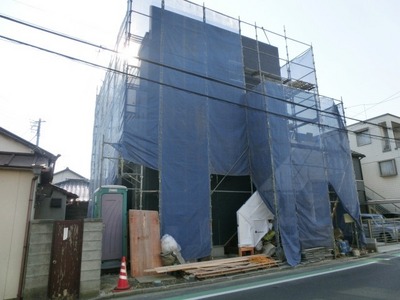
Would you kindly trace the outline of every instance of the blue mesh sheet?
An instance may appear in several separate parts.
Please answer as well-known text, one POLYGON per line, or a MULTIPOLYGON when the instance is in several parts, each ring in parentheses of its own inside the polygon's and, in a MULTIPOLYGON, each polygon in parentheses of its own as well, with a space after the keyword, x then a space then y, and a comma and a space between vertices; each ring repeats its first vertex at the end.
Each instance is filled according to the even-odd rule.
POLYGON ((301 250, 317 247, 333 247, 332 222, 330 209, 329 186, 333 187, 337 194, 345 211, 358 220, 359 212, 348 140, 342 124, 342 119, 335 104, 331 101, 329 107, 326 100, 320 108, 319 99, 315 94, 268 81, 254 92, 247 94, 249 139, 250 148, 249 153, 252 178, 264 201, 277 216, 277 223, 281 238, 281 242, 289 264, 294 265, 299 264, 301 257, 301 250))
MULTIPOLYGON (((124 128, 122 137, 119 144, 122 157, 129 161, 135 162, 154 169, 158 169, 158 137, 159 105, 159 84, 144 81, 139 87, 131 87, 128 91, 128 99, 135 98, 135 105, 127 106, 124 118, 124 128)), ((153 66, 147 64, 143 64, 141 69, 146 70, 153 66)), ((152 76, 157 76, 157 72, 151 72, 152 76)))
POLYGON ((206 24, 207 48, 207 75, 214 79, 207 81, 207 92, 210 98, 208 102, 209 120, 209 144, 210 166, 210 173, 214 174, 245 175, 249 174, 247 154, 248 147, 246 133, 246 114, 243 108, 244 100, 244 78, 240 35, 227 31, 206 24), (229 56, 229 60, 225 59, 229 56))
POLYGON ((242 96, 244 83, 240 35, 166 11, 153 7, 151 30, 144 39, 140 53, 141 58, 140 77, 150 79, 131 83, 130 91, 127 108, 123 138, 121 143, 125 159, 159 170, 160 174, 160 212, 162 233, 172 235, 182 247, 182 254, 185 259, 197 259, 211 254, 211 246, 210 185, 209 174, 232 174, 237 175, 248 174, 246 127, 246 116, 242 106, 244 100, 242 96))
POLYGON ((182 247, 182 256, 187 259, 192 259, 209 256, 211 247, 209 190, 210 192, 207 150, 207 111, 206 102, 202 98, 193 96, 189 97, 186 93, 169 88, 163 88, 161 99, 160 141, 161 147, 159 168, 161 179, 160 211, 162 223, 162 234, 167 233, 174 237, 182 247), (185 130, 177 130, 180 128, 185 130))
MULTIPOLYGON (((104 80, 103 85, 96 100, 96 107, 93 132, 92 155, 92 161, 90 189, 92 194, 99 186, 107 184, 113 184, 118 176, 118 160, 120 148, 118 143, 122 135, 123 121, 124 123, 125 90, 121 88, 124 82, 124 76, 118 73, 113 73, 109 72, 104 80), (104 157, 115 158, 117 159, 104 159, 104 157)), ((112 63, 113 68, 120 70, 123 63, 119 59, 115 59, 112 63)))
POLYGON ((206 52, 200 50, 206 45, 203 23, 182 17, 178 17, 170 12, 153 9, 153 15, 159 22, 159 28, 153 24, 152 31, 152 40, 160 40, 161 64, 167 66, 158 68, 162 85, 160 86, 159 145, 158 169, 160 173, 160 209, 162 234, 171 234, 182 247, 182 254, 185 259, 194 259, 210 255, 211 245, 209 192, 210 191, 208 159, 207 117, 207 98, 203 96, 206 90, 206 80, 201 77, 192 75, 192 73, 204 75, 206 71, 206 52), (181 28, 187 29, 182 32, 181 28))
POLYGON ((290 149, 290 142, 288 134, 287 109, 285 104, 282 100, 284 95, 282 85, 270 83, 265 83, 264 86, 259 86, 257 92, 259 93, 249 93, 247 97, 248 110, 250 156, 252 178, 261 196, 271 210, 275 213, 283 247, 288 261, 292 265, 297 265, 300 261, 300 243, 298 225, 296 210, 296 200, 293 187, 290 149), (267 97, 261 96, 265 93, 267 97))
MULTIPOLYGON (((353 169, 353 165, 351 161, 351 151, 348 140, 347 131, 342 121, 343 117, 340 113, 339 108, 331 99, 321 97, 320 102, 324 112, 322 140, 325 146, 326 152, 326 163, 329 182, 341 201, 341 208, 343 209, 338 211, 339 214, 347 213, 351 215, 355 222, 361 232, 360 213, 360 208, 357 196, 357 190, 355 182, 355 174, 353 169)), ((339 226, 345 231, 344 217, 339 217, 339 226)), ((361 241, 364 242, 363 236, 361 241)))
MULTIPOLYGON (((150 28, 143 38, 139 54, 141 59, 134 76, 128 78, 125 105, 103 121, 106 123, 123 115, 123 122, 117 126, 118 148, 124 159, 158 170, 160 174, 160 212, 162 233, 172 235, 182 247, 182 256, 189 261, 211 255, 211 225, 210 174, 233 175, 250 175, 267 206, 278 216, 276 220, 285 254, 289 264, 296 265, 300 262, 302 249, 333 245, 328 186, 332 186, 340 198, 343 210, 358 220, 360 215, 349 147, 341 116, 335 104, 310 92, 288 87, 278 83, 268 82, 258 85, 254 91, 245 93, 245 83, 241 39, 239 34, 229 31, 152 6, 150 28)), ((311 57, 306 53, 303 59, 311 57)))
POLYGON ((316 85, 316 80, 315 71, 313 67, 313 55, 312 48, 310 48, 304 52, 287 63, 281 67, 281 74, 282 78, 291 80, 293 79, 297 81, 297 85, 301 85, 306 88, 307 84, 316 85))
POLYGON ((332 226, 330 212, 329 186, 326 174, 326 166, 324 158, 324 148, 321 142, 320 112, 318 105, 318 99, 314 93, 299 90, 286 87, 286 99, 290 99, 291 104, 287 106, 291 117, 290 122, 292 157, 294 188, 296 195, 297 211, 300 233, 301 248, 306 249, 314 247, 332 247, 333 238, 332 235, 332 226))

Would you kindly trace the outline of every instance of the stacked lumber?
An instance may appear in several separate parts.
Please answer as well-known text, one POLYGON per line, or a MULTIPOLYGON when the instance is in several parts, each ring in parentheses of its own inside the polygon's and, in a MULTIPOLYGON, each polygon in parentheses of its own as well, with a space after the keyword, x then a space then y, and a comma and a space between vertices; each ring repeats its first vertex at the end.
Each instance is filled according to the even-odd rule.
POLYGON ((315 247, 317 248, 312 248, 304 250, 301 253, 303 262, 304 261, 309 261, 309 262, 325 260, 327 258, 332 258, 332 251, 333 250, 322 247, 315 247))
POLYGON ((183 271, 186 273, 194 275, 196 278, 201 279, 240 273, 261 269, 266 269, 278 266, 278 262, 264 255, 260 254, 261 255, 255 255, 224 259, 200 262, 169 266, 159 267, 152 269, 145 270, 145 272, 167 273, 177 271, 183 271))

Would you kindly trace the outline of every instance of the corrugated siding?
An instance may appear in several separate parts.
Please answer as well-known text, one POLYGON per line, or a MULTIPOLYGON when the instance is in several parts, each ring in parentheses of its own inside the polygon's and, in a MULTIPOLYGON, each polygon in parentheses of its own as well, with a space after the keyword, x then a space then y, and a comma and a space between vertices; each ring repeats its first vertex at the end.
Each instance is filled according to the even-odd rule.
POLYGON ((86 201, 90 200, 89 191, 89 182, 85 180, 69 180, 67 181, 55 184, 57 186, 79 196, 80 197, 76 200, 79 201, 86 201))

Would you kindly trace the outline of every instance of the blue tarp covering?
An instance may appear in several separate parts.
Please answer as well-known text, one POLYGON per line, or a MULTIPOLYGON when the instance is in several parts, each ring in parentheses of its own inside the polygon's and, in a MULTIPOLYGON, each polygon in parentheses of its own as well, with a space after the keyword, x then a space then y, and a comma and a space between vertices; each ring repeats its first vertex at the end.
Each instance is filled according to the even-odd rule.
POLYGON ((182 254, 187 260, 210 256, 211 246, 210 185, 209 174, 225 174, 229 172, 235 175, 248 174, 246 130, 246 117, 243 109, 244 81, 242 66, 242 57, 240 36, 213 26, 152 7, 152 30, 144 43, 141 53, 142 58, 141 75, 152 82, 144 80, 136 88, 136 109, 126 122, 122 141, 124 158, 158 170, 160 174, 160 214, 163 234, 167 233, 174 237, 182 247, 182 254), (238 87, 227 87, 222 80, 238 87))
MULTIPOLYGON (((355 182, 349 146, 341 115, 333 100, 321 98, 315 94, 276 82, 265 81, 251 91, 246 89, 241 35, 152 6, 150 27, 141 44, 137 77, 132 77, 128 83, 125 106, 122 113, 123 123, 118 148, 124 159, 139 164, 158 170, 160 174, 160 213, 162 234, 170 234, 181 245, 183 258, 190 260, 205 257, 211 254, 210 174, 250 175, 263 200, 277 217, 276 224, 288 263, 294 266, 300 262, 302 250, 315 247, 333 247, 331 211, 328 186, 333 186, 345 211, 359 221, 359 209, 355 182)), ((302 59, 313 56, 304 52, 302 59)))

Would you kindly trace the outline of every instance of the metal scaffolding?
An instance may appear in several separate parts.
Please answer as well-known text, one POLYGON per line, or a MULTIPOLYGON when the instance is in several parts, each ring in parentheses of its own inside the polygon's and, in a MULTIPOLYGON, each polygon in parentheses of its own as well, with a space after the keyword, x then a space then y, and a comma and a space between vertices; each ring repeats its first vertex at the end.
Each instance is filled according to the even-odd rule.
POLYGON ((235 213, 256 189, 276 216, 275 228, 278 233, 278 246, 284 248, 287 259, 293 265, 299 263, 299 250, 318 246, 333 247, 332 239, 333 235, 331 213, 344 211, 357 218, 358 208, 349 148, 344 126, 344 111, 340 101, 319 95, 312 46, 286 36, 263 28, 186 1, 162 1, 158 3, 154 1, 128 1, 128 9, 116 43, 117 54, 111 61, 97 100, 93 139, 92 174, 92 191, 104 184, 123 184, 129 189, 129 208, 159 210, 163 232, 176 234, 184 248, 183 255, 190 259, 196 259, 210 255, 212 245, 224 245, 231 239, 236 227, 235 213), (337 204, 331 204, 330 195, 333 190, 340 201, 340 209, 336 210, 337 204), (303 218, 311 209, 314 216, 303 218), (188 226, 183 222, 197 222, 188 226))

